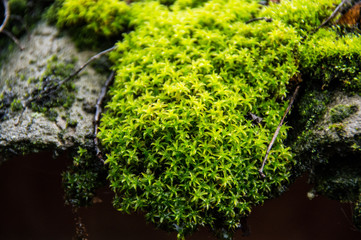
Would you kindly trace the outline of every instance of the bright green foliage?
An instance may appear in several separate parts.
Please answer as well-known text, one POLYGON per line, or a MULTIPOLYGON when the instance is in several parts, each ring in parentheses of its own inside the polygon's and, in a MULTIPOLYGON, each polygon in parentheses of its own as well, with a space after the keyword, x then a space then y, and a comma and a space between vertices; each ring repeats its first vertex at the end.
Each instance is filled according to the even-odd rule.
MULTIPOLYGON (((343 66, 349 53, 357 50, 346 50, 346 43, 356 44, 358 40, 352 36, 337 39, 334 30, 321 30, 312 37, 311 32, 333 11, 336 0, 307 1, 295 0, 274 4, 262 9, 257 1, 248 0, 174 1, 148 1, 132 3, 127 9, 118 1, 107 1, 102 5, 103 11, 124 11, 129 23, 104 14, 104 19, 110 19, 119 24, 135 30, 126 34, 111 57, 117 74, 114 85, 110 93, 111 99, 102 120, 99 136, 106 151, 111 187, 116 194, 113 205, 123 212, 144 211, 148 220, 165 229, 178 231, 180 239, 200 226, 208 226, 215 230, 222 229, 230 232, 240 226, 241 219, 250 213, 252 207, 281 192, 287 183, 292 165, 292 153, 284 144, 287 126, 282 128, 271 151, 265 170, 266 179, 260 179, 258 172, 268 145, 288 104, 286 100, 288 81, 302 70, 309 76, 327 59, 337 60, 337 66, 343 66), (256 21, 246 25, 246 21, 256 17, 272 18, 272 22, 256 21), (251 113, 263 118, 262 124, 255 123, 247 117, 251 113), (111 8, 112 4, 121 6, 118 10, 111 8), (328 53, 327 46, 335 50, 328 53)), ((96 33, 106 35, 99 26, 103 27, 112 35, 120 35, 123 28, 111 28, 110 22, 100 20, 95 7, 103 3, 99 1, 79 1, 65 0, 59 19, 60 24, 83 24, 96 33), (70 19, 65 12, 73 8, 80 9, 70 19)), ((320 78, 320 86, 326 84, 320 78)), ((346 67, 349 74, 353 69, 346 67)))
POLYGON ((340 1, 336 0, 321 0, 317 1, 311 0, 281 0, 282 4, 270 3, 271 7, 265 9, 261 15, 263 16, 270 17, 275 20, 279 20, 288 26, 292 26, 297 32, 303 36, 307 36, 327 18, 330 16, 330 9, 334 9, 336 4, 339 4, 340 1))
POLYGON ((311 36, 309 40, 301 47, 301 54, 304 71, 311 75, 308 77, 322 85, 322 89, 339 87, 351 92, 358 93, 361 91, 361 68, 360 64, 361 60, 361 39, 358 35, 352 34, 342 35, 340 36, 337 32, 338 28, 333 31, 325 29, 320 29, 315 35, 311 36))
POLYGON ((223 227, 230 232, 240 226, 240 218, 249 215, 252 206, 263 203, 265 199, 277 193, 287 181, 290 172, 291 152, 282 143, 286 136, 286 127, 282 128, 265 169, 268 177, 264 180, 259 177, 258 170, 268 145, 287 105, 287 101, 281 101, 286 94, 286 87, 290 78, 296 74, 298 66, 293 52, 297 51, 300 38, 295 29, 277 21, 269 23, 257 22, 248 25, 244 22, 254 17, 260 9, 256 1, 210 1, 201 8, 169 11, 164 7, 155 2, 146 4, 152 11, 144 10, 139 19, 145 23, 126 36, 123 42, 118 43, 118 50, 111 55, 118 75, 111 93, 112 99, 108 104, 101 126, 100 137, 108 153, 109 175, 112 189, 116 192, 115 205, 119 210, 127 212, 139 210, 146 211, 147 219, 166 229, 179 231, 179 238, 195 230, 199 226, 209 226, 215 229, 223 227), (264 118, 264 124, 255 124, 246 117, 249 111, 264 118))
POLYGON ((124 30, 124 25, 128 23, 129 8, 127 4, 123 1, 113 0, 65 0, 62 7, 58 12, 58 26, 85 25, 84 30, 107 36, 121 32, 124 30))
POLYGON ((47 16, 49 22, 56 22, 58 27, 65 29, 71 34, 76 43, 77 47, 84 49, 90 49, 106 48, 121 38, 122 33, 128 31, 128 29, 130 18, 130 8, 124 1, 114 0, 57 0, 51 9, 48 11, 47 16), (54 12, 57 13, 54 20, 54 12))
MULTIPOLYGON (((175 1, 174 2, 174 8, 183 9, 188 8, 192 8, 197 7, 202 5, 209 0, 177 0, 175 1)), ((161 0, 160 3, 162 3, 163 4, 161 0)))

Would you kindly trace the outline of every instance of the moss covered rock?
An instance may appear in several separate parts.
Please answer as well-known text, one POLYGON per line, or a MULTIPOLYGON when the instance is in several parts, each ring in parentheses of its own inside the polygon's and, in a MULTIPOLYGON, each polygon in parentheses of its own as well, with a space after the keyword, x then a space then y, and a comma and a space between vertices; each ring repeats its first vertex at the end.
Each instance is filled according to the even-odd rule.
POLYGON ((361 97, 358 95, 350 95, 344 92, 334 92, 319 119, 314 125, 300 135, 295 144, 294 150, 298 153, 297 158, 299 162, 299 167, 304 170, 311 170, 310 178, 315 185, 312 191, 328 197, 332 199, 350 202, 356 202, 361 191, 361 155, 361 130, 360 126, 361 120, 361 114, 359 110, 361 106, 361 97))
POLYGON ((92 144, 94 109, 98 93, 106 77, 98 74, 91 68, 87 69, 88 73, 84 73, 77 79, 62 88, 60 92, 56 93, 41 101, 36 101, 22 113, 24 100, 40 89, 64 78, 78 66, 86 61, 94 53, 90 52, 78 52, 74 45, 68 37, 59 37, 59 31, 54 27, 49 26, 42 21, 29 35, 20 40, 24 47, 23 51, 16 49, 8 55, 6 61, 1 63, 0 80, 0 162, 10 155, 31 153, 46 149, 55 150, 63 150, 74 146, 92 144))

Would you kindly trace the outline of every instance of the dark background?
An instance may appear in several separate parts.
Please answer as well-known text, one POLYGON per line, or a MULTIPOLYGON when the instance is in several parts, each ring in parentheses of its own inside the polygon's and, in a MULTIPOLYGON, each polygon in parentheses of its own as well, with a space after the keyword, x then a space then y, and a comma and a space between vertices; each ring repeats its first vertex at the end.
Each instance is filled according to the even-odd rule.
MULTIPOLYGON (((53 159, 50 153, 40 153, 17 158, 9 161, 0 166, 0 240, 43 240, 72 239, 75 233, 74 216, 70 207, 64 205, 60 174, 66 167, 70 160, 63 156, 57 159, 53 159)), ((310 201, 306 196, 307 191, 312 187, 306 183, 308 178, 302 177, 293 184, 289 191, 279 198, 267 201, 264 205, 254 208, 248 220, 251 233, 250 237, 242 237, 241 231, 237 231, 234 239, 255 240, 336 240, 342 239, 353 240, 361 240, 361 233, 354 230, 352 223, 352 216, 351 205, 343 204, 322 197, 318 197, 310 201)), ((99 196, 102 201, 89 208, 79 210, 79 214, 86 225, 90 240, 142 240, 146 239, 167 240, 176 240, 176 234, 169 234, 160 230, 156 230, 151 224, 147 224, 141 214, 128 215, 119 213, 111 205, 112 193, 109 189, 103 189, 99 192, 99 196)), ((205 229, 201 229, 186 240, 217 240, 205 229)))

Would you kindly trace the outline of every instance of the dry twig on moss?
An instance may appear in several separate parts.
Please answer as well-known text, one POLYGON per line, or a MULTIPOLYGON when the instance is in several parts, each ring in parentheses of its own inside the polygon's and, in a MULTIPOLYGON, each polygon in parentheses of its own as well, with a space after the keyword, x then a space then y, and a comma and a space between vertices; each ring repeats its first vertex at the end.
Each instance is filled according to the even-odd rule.
POLYGON ((315 33, 321 28, 324 26, 330 21, 334 18, 335 18, 338 13, 343 5, 347 2, 347 0, 343 0, 336 8, 330 16, 319 26, 315 29, 313 33, 315 33))
POLYGON ((112 83, 114 79, 115 72, 113 70, 102 88, 96 104, 96 110, 94 118, 94 143, 95 147, 96 155, 104 164, 104 160, 102 154, 102 153, 99 146, 99 140, 97 136, 98 132, 100 117, 100 116, 102 112, 102 107, 104 100, 106 96, 107 91, 109 87, 112 83))
POLYGON ((259 172, 262 178, 266 177, 265 176, 265 174, 263 172, 264 167, 268 157, 270 151, 277 137, 285 119, 285 118, 290 110, 297 95, 300 87, 300 85, 298 85, 295 90, 290 101, 288 106, 277 128, 267 149, 262 165, 260 169, 259 168, 259 172))
POLYGON ((263 20, 267 22, 271 22, 274 20, 272 18, 262 17, 257 17, 259 18, 254 18, 249 20, 245 22, 247 24, 257 21, 263 20))

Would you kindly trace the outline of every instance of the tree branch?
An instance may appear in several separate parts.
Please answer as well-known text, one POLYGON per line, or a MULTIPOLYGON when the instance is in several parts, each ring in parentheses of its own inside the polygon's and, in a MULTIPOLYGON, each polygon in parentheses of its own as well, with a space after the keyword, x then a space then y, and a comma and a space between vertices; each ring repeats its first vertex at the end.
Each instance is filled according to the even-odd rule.
POLYGON ((2 0, 4 7, 5 11, 4 9, 4 19, 1 25, 0 26, 0 32, 2 32, 6 26, 7 23, 10 17, 10 9, 9 4, 7 0, 2 0))
POLYGON ((259 168, 259 173, 263 179, 265 176, 265 174, 263 172, 264 167, 271 149, 279 133, 280 129, 282 126, 286 116, 290 110, 296 97, 300 87, 300 85, 298 85, 295 90, 293 94, 289 104, 278 126, 267 149, 262 165, 260 169, 259 168))

